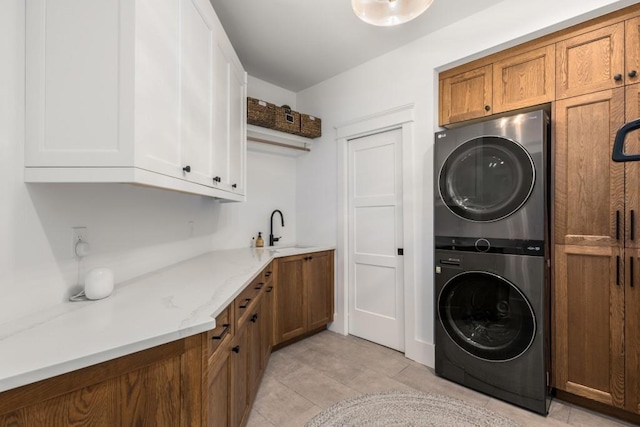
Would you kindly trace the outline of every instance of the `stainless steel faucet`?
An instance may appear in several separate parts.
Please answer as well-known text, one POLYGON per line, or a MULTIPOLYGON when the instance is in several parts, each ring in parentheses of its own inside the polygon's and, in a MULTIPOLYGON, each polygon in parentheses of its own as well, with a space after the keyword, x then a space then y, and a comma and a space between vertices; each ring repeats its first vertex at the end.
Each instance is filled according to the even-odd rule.
POLYGON ((282 212, 279 210, 274 210, 271 215, 270 228, 269 242, 269 246, 273 246, 275 242, 279 241, 282 237, 274 237, 273 232, 273 218, 275 213, 279 213, 281 218, 281 224, 283 228, 284 226, 284 220, 282 212))

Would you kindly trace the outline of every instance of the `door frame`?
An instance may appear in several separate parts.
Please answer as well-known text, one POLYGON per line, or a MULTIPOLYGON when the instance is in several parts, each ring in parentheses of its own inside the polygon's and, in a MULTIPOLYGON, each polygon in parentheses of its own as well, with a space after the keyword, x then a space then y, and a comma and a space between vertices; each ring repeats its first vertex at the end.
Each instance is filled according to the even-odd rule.
POLYGON ((336 126, 338 187, 337 192, 337 230, 336 285, 334 321, 330 329, 345 335, 349 334, 348 325, 349 290, 348 285, 348 243, 349 235, 348 224, 348 140, 396 129, 401 129, 402 159, 402 178, 403 230, 404 252, 402 265, 404 272, 404 318, 405 356, 420 361, 421 345, 416 339, 416 309, 420 303, 416 299, 416 261, 417 245, 415 233, 416 227, 415 184, 414 133, 414 104, 409 104, 358 119, 336 126))

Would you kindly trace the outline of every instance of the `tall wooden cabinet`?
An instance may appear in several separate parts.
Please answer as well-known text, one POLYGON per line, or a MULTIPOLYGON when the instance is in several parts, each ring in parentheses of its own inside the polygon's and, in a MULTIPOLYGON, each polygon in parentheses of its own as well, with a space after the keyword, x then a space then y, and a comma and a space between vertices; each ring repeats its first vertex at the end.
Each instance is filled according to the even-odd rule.
MULTIPOLYGON (((616 163, 611 160, 612 147, 616 132, 624 123, 638 118, 640 103, 637 62, 640 43, 637 17, 570 38, 558 44, 557 94, 561 99, 555 103, 555 217, 554 228, 555 258, 553 295, 554 307, 554 384, 558 389, 640 415, 640 341, 637 333, 640 317, 638 293, 640 265, 637 223, 639 210, 640 166, 636 163, 616 163)), ((636 133, 627 139, 626 150, 635 153, 640 152, 640 134, 636 133)))

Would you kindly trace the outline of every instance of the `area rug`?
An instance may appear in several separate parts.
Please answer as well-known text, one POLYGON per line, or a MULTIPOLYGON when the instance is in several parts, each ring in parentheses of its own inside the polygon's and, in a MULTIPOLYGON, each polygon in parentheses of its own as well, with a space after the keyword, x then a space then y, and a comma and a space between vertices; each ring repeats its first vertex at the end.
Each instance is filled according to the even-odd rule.
POLYGON ((495 427, 515 427, 520 426, 511 420, 488 410, 461 400, 437 394, 411 391, 391 391, 379 393, 366 394, 336 403, 318 414, 307 423, 305 427, 381 426, 408 426, 495 427))

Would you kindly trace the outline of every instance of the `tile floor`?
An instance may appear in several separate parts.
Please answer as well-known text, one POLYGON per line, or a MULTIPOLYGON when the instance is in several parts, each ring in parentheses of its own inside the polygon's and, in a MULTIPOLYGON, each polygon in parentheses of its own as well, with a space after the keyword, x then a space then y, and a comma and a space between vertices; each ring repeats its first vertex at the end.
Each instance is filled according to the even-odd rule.
POLYGON ((248 421, 248 427, 269 427, 302 426, 316 414, 336 402, 364 393, 392 390, 412 389, 438 393, 461 399, 500 413, 525 426, 632 426, 627 423, 592 412, 570 404, 554 400, 548 417, 543 417, 465 388, 436 376, 433 370, 408 359, 398 352, 352 336, 344 336, 329 331, 325 331, 275 352, 271 356, 248 421))

